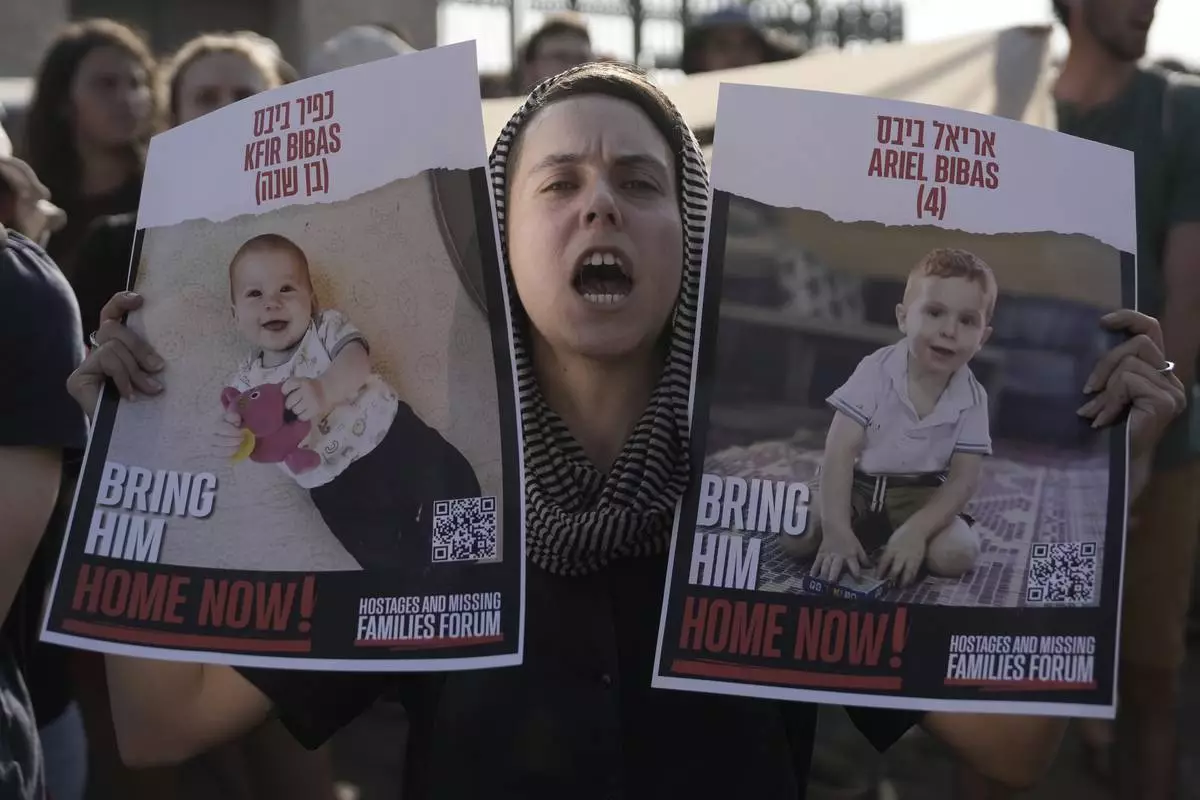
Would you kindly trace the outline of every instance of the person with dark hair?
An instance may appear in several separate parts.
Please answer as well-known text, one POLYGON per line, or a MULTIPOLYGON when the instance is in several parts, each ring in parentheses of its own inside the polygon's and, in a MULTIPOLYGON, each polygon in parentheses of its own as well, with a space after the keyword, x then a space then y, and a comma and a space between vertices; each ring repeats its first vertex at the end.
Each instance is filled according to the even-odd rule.
POLYGON ((287 83, 285 73, 289 69, 273 41, 248 32, 230 34, 208 33, 193 38, 180 47, 162 67, 158 76, 158 101, 165 114, 167 127, 179 125, 222 107, 287 83))
MULTIPOLYGON (((1142 64, 1157 0, 1053 0, 1054 11, 1069 33, 1070 47, 1054 86, 1059 131, 1131 151, 1135 157, 1138 301, 1147 314, 1161 315, 1166 357, 1173 360, 1191 405, 1164 433, 1157 444, 1146 487, 1133 506, 1124 566, 1117 723, 1083 719, 1081 729, 1093 766, 1105 781, 1115 779, 1117 797, 1153 800, 1175 797, 1178 779, 1176 718, 1180 669, 1186 656, 1185 632, 1200 520, 1200 422, 1194 416, 1197 360, 1200 356, 1200 134, 1200 80, 1142 64)), ((979 783, 977 778, 965 774, 965 781, 979 783)), ((979 794, 995 795, 978 785, 979 794)))
MULTIPOLYGON (((706 165, 696 139, 666 95, 635 67, 589 63, 540 84, 515 113, 491 152, 490 171, 509 295, 524 447, 527 612, 523 664, 514 668, 406 675, 254 669, 109 656, 108 661, 115 724, 125 759, 138 764, 173 762, 205 750, 275 715, 307 746, 316 747, 390 691, 403 700, 409 719, 403 798, 543 800, 608 798, 745 798, 791 800, 805 795, 815 732, 816 706, 650 688, 675 508, 691 480, 689 401, 709 189, 706 165)), ((1029 786, 1054 756, 1064 723, 1035 717, 897 712, 856 708, 846 710, 875 747, 886 748, 918 721, 982 773, 1013 786, 1029 786)), ((1129 407, 1134 461, 1183 403, 1182 388, 1163 367, 1155 320, 1123 310, 1103 323, 1134 334, 1096 367, 1105 415, 1129 407)), ((141 394, 156 394, 152 346, 119 321, 144 300, 117 295, 107 307, 95 350, 68 382, 74 397, 88 410, 108 378, 141 394)))
POLYGON ((144 39, 130 28, 109 19, 93 19, 68 25, 50 46, 38 70, 23 141, 29 165, 49 189, 53 200, 68 214, 65 227, 53 235, 46 250, 67 277, 74 275, 74 254, 91 223, 99 217, 131 211, 137 207, 146 148, 159 120, 152 85, 156 64, 144 39))
POLYGON ((549 16, 538 29, 532 32, 521 49, 520 64, 515 71, 519 91, 528 92, 537 84, 570 68, 595 60, 589 31, 585 22, 577 15, 564 14, 549 16))
POLYGON ((775 62, 797 57, 801 54, 797 45, 775 31, 765 29, 756 24, 745 9, 734 7, 716 11, 690 25, 685 32, 680 67, 687 75, 775 62))
MULTIPOLYGON (((61 525, 87 437, 86 419, 64 389, 66 379, 83 359, 84 343, 75 301, 63 276, 43 250, 23 235, 0 226, 0 334, 0 354, 11 377, 0 396, 0 513, 5 521, 0 528, 0 796, 8 800, 44 800, 48 797, 38 721, 33 710, 25 676, 34 668, 32 654, 47 584, 43 570, 61 525)), ((72 776, 58 775, 64 786, 71 786, 72 776)))

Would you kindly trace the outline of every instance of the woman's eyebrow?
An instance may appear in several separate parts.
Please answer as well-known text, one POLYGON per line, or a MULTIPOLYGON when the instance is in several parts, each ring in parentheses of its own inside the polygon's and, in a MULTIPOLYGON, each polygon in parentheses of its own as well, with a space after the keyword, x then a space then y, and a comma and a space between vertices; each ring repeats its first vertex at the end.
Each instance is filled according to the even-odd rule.
MULTIPOLYGON (((661 159, 648 154, 633 153, 619 156, 614 159, 614 165, 621 167, 634 167, 651 168, 664 173, 668 172, 668 167, 661 159)), ((532 172, 538 172, 577 164, 585 160, 584 155, 577 153, 559 153, 546 156, 534 166, 532 172)))

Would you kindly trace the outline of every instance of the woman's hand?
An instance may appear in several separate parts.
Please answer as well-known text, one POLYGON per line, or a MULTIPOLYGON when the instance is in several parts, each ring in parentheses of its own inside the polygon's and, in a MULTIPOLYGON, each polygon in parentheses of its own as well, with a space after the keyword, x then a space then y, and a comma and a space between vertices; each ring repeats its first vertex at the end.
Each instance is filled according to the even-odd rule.
POLYGON ((153 376, 165 367, 165 363, 152 347, 122 323, 125 314, 142 307, 143 297, 131 292, 122 292, 113 296, 100 312, 100 325, 94 336, 94 347, 87 357, 69 377, 67 383, 68 391, 88 416, 94 411, 106 379, 111 379, 124 399, 134 400, 138 394, 155 395, 163 391, 162 383, 153 376))
POLYGON ((1096 395, 1079 409, 1080 416, 1092 419, 1094 428, 1102 427, 1115 421, 1125 409, 1129 409, 1131 458, 1135 459, 1151 455, 1166 426, 1186 408, 1188 398, 1185 388, 1172 371, 1173 366, 1165 359, 1161 327, 1156 319, 1126 308, 1102 317, 1102 325, 1111 330, 1122 330, 1131 334, 1131 338, 1109 351, 1097 364, 1085 385, 1084 392, 1096 395))

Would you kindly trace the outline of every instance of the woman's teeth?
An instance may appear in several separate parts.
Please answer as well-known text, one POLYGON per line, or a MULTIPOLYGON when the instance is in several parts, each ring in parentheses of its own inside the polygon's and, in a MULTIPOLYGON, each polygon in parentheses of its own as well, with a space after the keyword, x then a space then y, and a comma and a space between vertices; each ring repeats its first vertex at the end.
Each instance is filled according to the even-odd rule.
POLYGON ((581 295, 588 302, 599 305, 609 305, 614 304, 628 296, 628 292, 622 293, 603 293, 585 292, 581 295))
POLYGON ((588 302, 598 305, 612 305, 624 299, 631 293, 632 281, 625 272, 621 259, 613 253, 593 252, 582 261, 575 282, 576 291, 588 302))

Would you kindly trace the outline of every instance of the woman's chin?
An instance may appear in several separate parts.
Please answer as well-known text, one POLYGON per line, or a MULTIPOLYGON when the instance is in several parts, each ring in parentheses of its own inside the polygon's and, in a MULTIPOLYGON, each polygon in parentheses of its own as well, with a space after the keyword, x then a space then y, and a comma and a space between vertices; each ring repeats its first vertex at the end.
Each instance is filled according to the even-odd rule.
POLYGON ((652 342, 654 337, 627 324, 623 325, 606 324, 594 325, 584 324, 573 329, 564 344, 569 353, 577 358, 599 361, 609 361, 628 360, 635 357, 641 351, 652 352, 654 348, 647 346, 647 342, 652 342))

